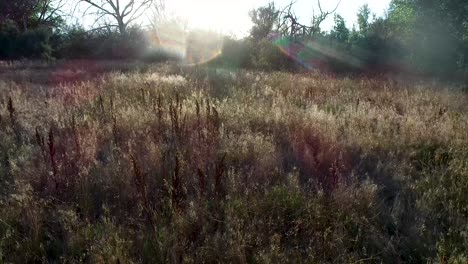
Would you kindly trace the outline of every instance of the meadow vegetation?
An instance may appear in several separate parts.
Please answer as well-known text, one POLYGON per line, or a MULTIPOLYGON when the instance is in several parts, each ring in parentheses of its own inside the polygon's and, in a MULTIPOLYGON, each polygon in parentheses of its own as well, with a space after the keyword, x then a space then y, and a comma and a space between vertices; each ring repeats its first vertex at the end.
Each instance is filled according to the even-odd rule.
POLYGON ((184 67, 171 64, 153 65, 134 63, 97 63, 70 61, 65 63, 2 63, 0 69, 0 262, 11 263, 381 263, 466 263, 468 259, 468 94, 466 86, 383 77, 363 78, 333 77, 317 73, 262 72, 203 67, 184 67))

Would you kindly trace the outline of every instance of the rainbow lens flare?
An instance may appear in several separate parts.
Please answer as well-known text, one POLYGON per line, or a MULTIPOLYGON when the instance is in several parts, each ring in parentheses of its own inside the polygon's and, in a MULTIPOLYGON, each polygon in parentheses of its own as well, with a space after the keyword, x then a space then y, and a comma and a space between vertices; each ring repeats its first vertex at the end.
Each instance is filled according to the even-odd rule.
POLYGON ((207 31, 199 30, 188 32, 181 27, 169 24, 165 26, 161 26, 151 38, 154 47, 156 47, 162 51, 169 54, 175 55, 188 65, 198 65, 210 62, 211 61, 221 55, 223 43, 223 37, 219 34, 207 31))
POLYGON ((317 41, 311 40, 303 40, 287 37, 283 37, 279 34, 273 33, 269 35, 269 40, 280 49, 280 51, 293 60, 309 70, 318 69, 323 70, 328 68, 327 61, 331 59, 345 63, 355 67, 360 67, 361 65, 360 61, 353 57, 341 52, 339 52, 335 49, 317 41))

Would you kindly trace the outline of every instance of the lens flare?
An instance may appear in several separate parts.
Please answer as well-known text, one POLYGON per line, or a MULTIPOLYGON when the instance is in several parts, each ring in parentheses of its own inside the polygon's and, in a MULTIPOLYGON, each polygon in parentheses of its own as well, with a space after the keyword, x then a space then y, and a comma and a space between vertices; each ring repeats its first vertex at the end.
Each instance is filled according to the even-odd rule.
POLYGON ((152 43, 153 47, 158 49, 166 53, 174 55, 181 59, 186 65, 197 65, 207 63, 221 55, 223 43, 223 39, 221 35, 213 32, 200 30, 195 30, 188 32, 176 24, 168 24, 159 27, 150 38, 152 43))
POLYGON ((279 34, 270 34, 269 38, 272 43, 280 49, 280 51, 293 60, 309 70, 317 69, 318 70, 325 70, 328 68, 327 61, 331 59, 345 63, 355 67, 361 67, 362 63, 355 58, 330 47, 328 47, 318 41, 293 39, 288 37, 283 37, 279 34))
POLYGON ((151 40, 152 49, 156 49, 168 54, 176 56, 178 58, 182 59, 185 57, 186 43, 185 34, 186 36, 185 30, 176 23, 172 22, 173 23, 167 23, 161 24, 151 32, 150 40, 151 40))
POLYGON ((187 40, 185 59, 187 64, 193 65, 197 65, 207 63, 213 60, 221 55, 223 43, 223 39, 221 35, 212 32, 199 30, 188 33, 187 40))

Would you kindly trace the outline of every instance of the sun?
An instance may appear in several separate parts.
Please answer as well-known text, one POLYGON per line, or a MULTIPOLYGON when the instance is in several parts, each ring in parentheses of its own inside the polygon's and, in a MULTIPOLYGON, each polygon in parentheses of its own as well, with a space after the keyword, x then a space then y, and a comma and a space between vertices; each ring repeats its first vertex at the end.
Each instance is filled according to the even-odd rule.
POLYGON ((235 1, 229 0, 174 0, 167 3, 168 9, 174 14, 186 20, 189 28, 193 28, 216 31, 222 33, 243 34, 250 27, 250 21, 248 13, 259 1, 245 0, 239 0, 235 1))
POLYGON ((226 35, 237 38, 245 37, 248 33, 251 26, 249 12, 264 0, 239 0, 235 1, 229 0, 174 0, 166 2, 166 21, 160 24, 156 31, 157 46, 165 51, 176 55, 184 60, 187 64, 191 65, 204 64, 216 59, 222 52, 223 42, 226 35))

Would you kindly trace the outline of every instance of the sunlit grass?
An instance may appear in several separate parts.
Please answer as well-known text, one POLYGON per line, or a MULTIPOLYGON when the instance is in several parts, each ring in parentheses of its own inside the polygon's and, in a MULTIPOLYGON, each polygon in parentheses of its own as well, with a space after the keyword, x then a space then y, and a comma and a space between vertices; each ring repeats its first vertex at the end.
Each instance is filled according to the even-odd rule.
POLYGON ((307 263, 316 262, 352 263, 366 260, 377 262, 465 261, 468 239, 466 235, 468 162, 468 95, 461 87, 432 83, 414 83, 406 80, 333 78, 316 74, 265 73, 167 65, 156 66, 97 64, 98 74, 88 71, 89 64, 76 68, 52 65, 16 64, 1 66, 0 80, 0 196, 0 257, 1 261, 18 263, 55 261, 176 263, 191 262, 307 263), (60 79, 49 76, 66 76, 60 79))

